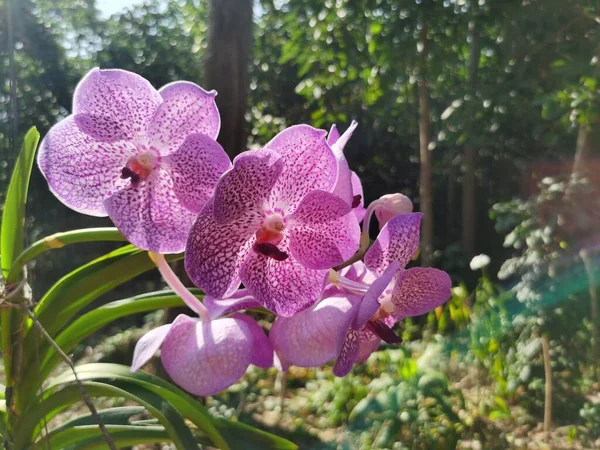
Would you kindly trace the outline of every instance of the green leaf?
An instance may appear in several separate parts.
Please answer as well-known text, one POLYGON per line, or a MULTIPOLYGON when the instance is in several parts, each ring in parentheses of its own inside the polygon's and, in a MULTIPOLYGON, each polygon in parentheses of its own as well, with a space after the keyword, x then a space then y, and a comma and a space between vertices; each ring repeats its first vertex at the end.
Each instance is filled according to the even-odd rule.
MULTIPOLYGON (((99 258, 75 270, 58 281, 41 299, 35 310, 35 314, 48 333, 54 337, 58 331, 70 321, 78 312, 100 296, 134 277, 155 267, 145 251, 141 251, 132 246, 125 246, 99 258)), ((26 367, 36 367, 36 355, 34 351, 37 346, 40 355, 46 355, 50 350, 50 345, 40 338, 39 334, 30 321, 26 325, 27 330, 23 346, 23 359, 26 367)), ((16 398, 18 406, 22 408, 36 395, 36 388, 41 382, 39 370, 28 370, 19 386, 16 398)), ((169 261, 179 259, 182 255, 169 255, 169 261)))
MULTIPOLYGON (((93 426, 87 425, 66 429, 50 437, 48 442, 46 438, 30 449, 46 450, 48 448, 60 448, 66 450, 104 450, 108 447, 105 439, 98 426, 93 426)), ((148 444, 156 444, 171 440, 170 436, 163 426, 150 426, 114 425, 107 425, 106 428, 117 448, 127 448, 135 445, 148 444)), ((196 444, 194 448, 198 447, 196 444)))
MULTIPOLYGON (((90 397, 112 397, 130 399, 143 406, 155 417, 159 420, 166 430, 178 449, 186 450, 197 448, 197 440, 185 422, 181 414, 172 406, 170 402, 140 384, 124 381, 114 381, 110 383, 83 382, 83 386, 90 397)), ((53 401, 51 396, 26 413, 24 417, 31 416, 39 420, 44 417, 48 420, 66 407, 81 399, 78 386, 73 384, 63 389, 68 391, 68 395, 60 397, 59 402, 53 401)), ((70 441, 70 434, 68 429, 59 428, 50 432, 49 437, 53 448, 64 448, 78 441, 70 441)), ((27 430, 31 425, 31 421, 26 425, 16 429, 19 435, 15 435, 15 444, 27 445, 27 430)), ((43 449, 45 438, 37 448, 43 449)), ((88 428, 98 430, 98 426, 92 426, 88 428)), ((64 391, 59 391, 56 395, 60 395, 64 391)), ((39 430, 39 426, 33 429, 39 430)))
POLYGON ((232 449, 249 450, 294 450, 298 448, 295 444, 285 439, 240 422, 217 418, 212 420, 219 431, 225 438, 227 442, 232 449))
POLYGON ((7 278, 8 280, 16 279, 20 273, 24 265, 41 254, 51 250, 61 248, 67 245, 75 243, 105 241, 127 241, 116 228, 90 228, 88 229, 73 230, 68 232, 56 233, 39 240, 20 253, 13 263, 7 278))
MULTIPOLYGON (((66 354, 72 351, 83 339, 110 323, 120 318, 134 314, 153 311, 166 308, 185 306, 179 296, 175 295, 170 291, 160 291, 141 295, 130 298, 109 303, 95 309, 83 315, 70 324, 56 337, 55 341, 66 354)), ((60 357, 52 347, 48 347, 46 352, 40 353, 41 367, 41 378, 45 379, 60 362, 60 357)), ((201 293, 197 290, 192 290, 196 295, 201 293)))
MULTIPOLYGON (((9 271, 16 256, 23 250, 25 234, 25 210, 28 188, 36 150, 40 136, 36 128, 32 127, 26 135, 10 181, 6 196, 2 218, 2 227, 0 239, 0 245, 1 253, 0 258, 3 277, 7 278, 9 271)), ((17 280, 6 280, 10 283, 17 280)))
MULTIPOLYGON (((80 380, 102 380, 108 383, 129 382, 139 385, 162 397, 177 409, 180 413, 208 435, 215 445, 222 449, 228 449, 229 447, 212 422, 212 418, 206 409, 194 399, 176 387, 158 377, 142 372, 132 373, 129 367, 121 365, 97 363, 78 366, 77 371, 80 380)), ((67 371, 51 381, 48 390, 65 383, 69 383, 75 380, 72 371, 67 371)))
MULTIPOLYGON (((124 380, 137 383, 158 394, 167 400, 183 415, 209 436, 214 443, 223 449, 227 448, 244 450, 253 448, 267 450, 274 449, 294 449, 298 447, 289 441, 271 434, 241 423, 212 418, 206 409, 194 399, 180 389, 157 377, 143 372, 131 373, 129 367, 120 365, 99 363, 79 366, 77 372, 80 379, 84 380, 101 379, 110 382, 124 380)), ((48 389, 66 382, 70 382, 74 379, 72 373, 66 372, 52 381, 48 389)))
MULTIPOLYGON (((130 424, 131 418, 146 411, 146 408, 142 406, 127 406, 123 407, 108 408, 103 410, 99 410, 98 413, 105 425, 126 425, 130 424)), ((74 418, 56 428, 53 429, 55 432, 62 429, 71 428, 76 426, 97 425, 97 421, 91 413, 90 414, 82 415, 74 418)))
MULTIPOLYGON (((25 211, 29 181, 34 160, 35 152, 40 136, 36 128, 32 127, 26 135, 9 184, 4 205, 0 235, 0 262, 2 277, 7 278, 14 259, 23 250, 25 237, 25 222, 26 218, 25 211)), ((3 355, 6 385, 12 388, 14 381, 14 376, 12 368, 12 341, 13 331, 21 327, 13 322, 13 311, 8 308, 1 312, 0 324, 1 328, 0 345, 3 355)), ((6 279, 8 285, 19 279, 6 279)))

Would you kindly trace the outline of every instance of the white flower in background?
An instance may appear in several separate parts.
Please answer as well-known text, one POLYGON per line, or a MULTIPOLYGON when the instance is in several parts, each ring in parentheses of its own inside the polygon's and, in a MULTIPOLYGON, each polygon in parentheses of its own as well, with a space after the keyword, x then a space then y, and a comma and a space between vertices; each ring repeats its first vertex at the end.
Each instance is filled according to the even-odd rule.
POLYGON ((480 254, 472 258, 470 265, 471 270, 475 271, 478 270, 482 269, 489 265, 490 261, 490 257, 484 254, 480 254))

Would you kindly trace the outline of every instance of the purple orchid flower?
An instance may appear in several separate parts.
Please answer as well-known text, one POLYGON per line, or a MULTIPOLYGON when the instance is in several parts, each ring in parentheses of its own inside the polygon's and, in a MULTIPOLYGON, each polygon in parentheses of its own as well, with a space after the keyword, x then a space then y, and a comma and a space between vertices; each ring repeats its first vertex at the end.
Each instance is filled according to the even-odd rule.
POLYGON ((363 188, 359 177, 354 171, 350 170, 348 163, 343 151, 346 144, 351 137, 358 124, 356 121, 352 121, 347 130, 341 136, 335 124, 331 128, 327 138, 327 142, 331 147, 338 163, 338 178, 335 186, 333 192, 352 206, 359 222, 362 221, 365 215, 363 188))
POLYGON ((355 364, 365 361, 371 353, 377 349, 382 339, 389 343, 401 342, 391 329, 395 323, 407 317, 425 314, 444 303, 450 296, 451 280, 445 272, 436 269, 424 268, 404 269, 418 248, 421 213, 397 215, 384 226, 376 240, 365 256, 365 263, 358 262, 340 274, 332 272, 330 278, 333 285, 326 290, 324 299, 309 309, 290 318, 277 317, 269 336, 283 371, 291 364, 306 367, 315 367, 335 358, 333 373, 337 376, 345 376, 355 364))
POLYGON ((177 82, 169 84, 157 91, 141 76, 127 71, 93 69, 81 80, 74 93, 73 114, 53 127, 42 142, 38 157, 38 164, 52 191, 60 201, 76 211, 93 216, 109 216, 124 236, 139 248, 164 253, 176 253, 184 250, 188 232, 196 216, 210 197, 221 174, 232 166, 221 146, 215 140, 219 132, 220 118, 214 99, 216 92, 207 92, 193 83, 177 82))
POLYGON ((329 269, 344 262, 358 250, 360 228, 350 205, 331 192, 337 179, 337 164, 334 154, 325 139, 326 132, 302 124, 285 130, 278 135, 262 150, 246 152, 236 157, 232 169, 221 177, 216 187, 213 199, 207 203, 191 229, 185 259, 185 267, 192 281, 210 296, 217 298, 226 298, 232 295, 242 282, 253 297, 263 306, 279 315, 290 316, 309 307, 317 301, 324 289, 329 269))
POLYGON ((262 328, 250 317, 240 313, 234 314, 229 317, 215 318, 210 315, 204 305, 189 292, 171 270, 162 255, 152 254, 153 258, 167 283, 200 318, 192 318, 182 314, 177 317, 173 323, 161 326, 145 334, 136 345, 131 370, 137 371, 161 348, 161 359, 165 369, 174 382, 192 394, 203 396, 213 395, 229 387, 242 377, 250 364, 266 369, 273 365, 273 349, 262 328))

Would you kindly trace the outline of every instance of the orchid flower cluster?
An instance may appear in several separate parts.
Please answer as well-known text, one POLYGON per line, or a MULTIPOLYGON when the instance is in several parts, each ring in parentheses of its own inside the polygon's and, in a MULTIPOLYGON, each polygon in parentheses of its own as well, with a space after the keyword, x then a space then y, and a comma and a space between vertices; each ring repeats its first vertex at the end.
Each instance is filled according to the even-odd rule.
POLYGON ((283 130, 261 149, 241 153, 232 162, 216 140, 221 124, 214 91, 208 92, 190 82, 174 82, 156 91, 146 79, 127 71, 94 69, 81 80, 74 93, 73 114, 54 126, 42 142, 37 162, 53 193, 69 208, 94 216, 109 216, 121 233, 135 246, 148 251, 167 283, 198 316, 179 315, 174 322, 152 330, 140 339, 135 349, 132 370, 139 370, 160 348, 162 363, 174 382, 193 394, 205 396, 221 392, 241 378, 250 364, 263 368, 316 367, 334 361, 333 374, 343 376, 377 349, 382 340, 391 343, 400 341, 391 329, 396 322, 431 311, 449 299, 451 283, 447 273, 431 268, 405 268, 418 252, 421 214, 412 212, 412 202, 401 194, 386 195, 364 208, 360 179, 349 167, 343 151, 357 125, 354 121, 342 136, 334 125, 329 133, 301 124, 283 130), (202 303, 188 291, 170 268, 163 255, 185 251, 185 268, 192 282, 206 294, 202 303), (268 335, 251 316, 242 311, 262 307, 276 316, 268 335), (381 230, 370 246, 369 225, 374 214, 381 230))

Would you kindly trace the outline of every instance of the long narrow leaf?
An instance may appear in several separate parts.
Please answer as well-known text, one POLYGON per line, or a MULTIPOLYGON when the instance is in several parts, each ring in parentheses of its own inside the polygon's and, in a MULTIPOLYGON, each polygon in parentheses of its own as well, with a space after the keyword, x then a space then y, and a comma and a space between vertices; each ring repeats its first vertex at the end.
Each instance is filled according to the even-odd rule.
MULTIPOLYGON (((118 386, 106 383, 83 382, 83 386, 91 397, 112 397, 129 399, 145 407, 153 416, 157 418, 166 430, 178 449, 187 450, 197 448, 196 438, 186 424, 180 413, 167 401, 151 391, 138 384, 122 381, 118 386)), ((69 389, 68 395, 60 398, 61 402, 52 401, 52 395, 28 412, 39 420, 45 417, 49 421, 49 414, 58 412, 64 406, 68 407, 75 401, 80 400, 73 388, 79 389, 74 384, 64 389, 69 389), (46 412, 49 407, 54 407, 50 413, 46 412), (48 408, 45 412, 42 407, 48 408)), ((27 445, 27 435, 31 422, 27 419, 28 423, 16 429, 19 433, 15 440, 20 439, 15 444, 27 445)), ((60 440, 53 443, 57 446, 51 448, 65 448, 74 442, 60 440)), ((59 429, 56 433, 50 432, 50 439, 69 430, 59 429)), ((88 428, 98 429, 97 425, 88 428)), ((45 439, 41 439, 42 446, 45 439)), ((34 430, 40 427, 34 426, 34 430)), ((58 395, 60 392, 53 394, 58 395)))
MULTIPOLYGON (((43 296, 35 311, 38 319, 52 337, 80 311, 101 295, 136 276, 153 268, 154 264, 148 257, 146 252, 141 251, 132 246, 126 246, 99 258, 81 267, 62 278, 43 296)), ((34 351, 37 346, 40 355, 46 355, 50 350, 50 345, 41 339, 35 328, 28 324, 28 330, 24 340, 23 351, 23 359, 27 367, 36 368, 36 355, 34 351)), ((30 400, 34 397, 36 392, 35 387, 40 385, 41 380, 38 369, 25 372, 23 381, 19 385, 17 399, 19 407, 25 407, 30 400)), ((169 260, 176 260, 181 255, 171 255, 169 260)))
MULTIPOLYGON (((158 291, 122 300, 112 302, 97 308, 81 316, 65 328, 56 338, 56 342, 65 353, 69 353, 84 339, 108 324, 120 318, 134 314, 153 311, 166 308, 185 306, 182 300, 170 291, 158 291)), ((46 353, 40 353, 41 365, 41 378, 46 378, 60 362, 60 356, 50 347, 46 353)))
POLYGON ((50 250, 61 248, 70 244, 86 242, 109 241, 127 241, 115 227, 112 228, 94 228, 75 230, 53 234, 35 242, 17 256, 14 261, 7 277, 8 280, 13 280, 17 278, 24 265, 38 256, 50 250))
MULTIPOLYGON (((194 399, 176 387, 158 377, 142 372, 132 373, 129 367, 115 364, 96 363, 98 364, 88 364, 77 367, 78 377, 82 380, 100 380, 111 383, 124 381, 135 383, 159 395, 170 403, 183 415, 209 436, 215 445, 223 450, 230 448, 226 441, 220 434, 213 423, 213 419, 205 408, 194 399)), ((48 391, 52 393, 52 389, 65 383, 74 382, 73 372, 68 371, 51 380, 48 391)))
MULTIPOLYGON (((26 135, 12 175, 7 192, 3 210, 0 234, 0 263, 2 276, 6 279, 15 257, 23 250, 25 237, 25 223, 26 219, 25 210, 30 177, 36 149, 40 136, 36 128, 32 127, 26 135)), ((0 314, 0 345, 3 355, 6 386, 12 388, 14 380, 14 376, 12 368, 12 339, 14 330, 20 329, 20 325, 12 323, 15 314, 12 309, 6 308, 0 314)), ((7 279, 7 285, 17 280, 7 279)))
MULTIPOLYGON (((25 209, 30 177, 36 151, 40 136, 36 128, 32 127, 25 136, 22 148, 16 163, 7 192, 2 217, 2 227, 0 241, 2 275, 6 278, 16 256, 23 250, 25 234, 25 209)), ((11 282, 16 280, 6 280, 11 282)))
MULTIPOLYGON (((33 450, 45 450, 49 447, 52 448, 68 450, 105 450, 107 447, 104 437, 97 426, 91 426, 80 426, 64 430, 50 437, 49 441, 40 442, 30 448, 33 450)), ((167 431, 161 426, 154 426, 144 427, 121 425, 107 425, 107 429, 117 448, 127 448, 135 445, 150 444, 157 444, 171 440, 167 431)))
MULTIPOLYGON (((170 402, 182 415, 190 420, 201 430, 208 433, 213 442, 221 448, 230 448, 236 450, 258 449, 273 450, 278 449, 285 450, 298 448, 295 444, 287 440, 238 422, 229 421, 211 418, 207 410, 194 399, 173 385, 155 376, 142 372, 131 373, 130 369, 123 365, 98 363, 79 366, 77 371, 80 379, 93 380, 102 380, 106 382, 110 382, 123 380, 137 383, 158 394, 170 402), (213 440, 217 435, 222 442, 213 440), (211 428, 206 428, 209 423, 211 428)), ((73 380, 73 376, 71 372, 66 372, 52 381, 48 389, 51 391, 54 387, 73 380)))

